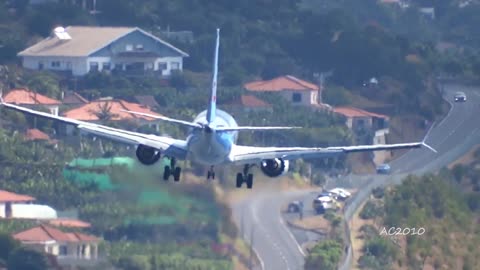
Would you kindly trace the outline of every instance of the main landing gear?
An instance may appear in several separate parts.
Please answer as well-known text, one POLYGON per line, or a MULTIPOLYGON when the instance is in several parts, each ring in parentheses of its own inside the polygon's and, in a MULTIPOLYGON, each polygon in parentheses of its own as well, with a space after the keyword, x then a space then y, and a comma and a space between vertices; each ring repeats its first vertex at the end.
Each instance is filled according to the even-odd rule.
POLYGON ((208 171, 207 174, 207 180, 214 179, 215 179, 215 177, 214 166, 211 166, 208 171))
POLYGON ((164 171, 163 180, 168 181, 169 178, 172 174, 175 182, 176 180, 176 182, 180 180, 181 169, 182 168, 174 166, 176 165, 176 160, 175 158, 171 158, 170 161, 170 166, 168 166, 168 165, 164 167, 164 171))
POLYGON ((249 173, 249 169, 253 166, 251 165, 247 164, 244 166, 243 173, 238 173, 236 177, 236 187, 239 188, 241 187, 243 183, 246 183, 248 189, 251 189, 253 184, 253 174, 249 173))

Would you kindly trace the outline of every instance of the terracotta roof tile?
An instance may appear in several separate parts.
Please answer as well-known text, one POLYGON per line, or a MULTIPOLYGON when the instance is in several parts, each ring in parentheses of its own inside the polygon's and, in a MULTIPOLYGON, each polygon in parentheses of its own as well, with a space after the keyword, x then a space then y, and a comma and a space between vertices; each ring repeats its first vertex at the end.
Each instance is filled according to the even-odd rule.
POLYGON ((99 239, 93 236, 80 233, 67 233, 60 230, 56 228, 45 225, 42 225, 17 233, 12 236, 19 241, 28 242, 44 242, 48 241, 67 242, 92 241, 98 241, 99 239))
POLYGON ((0 202, 27 202, 34 201, 35 199, 35 198, 30 196, 17 194, 3 190, 0 190, 0 202))
POLYGON ((45 133, 37 129, 28 129, 25 135, 25 138, 28 140, 50 140, 50 137, 45 133))
POLYGON ((332 110, 339 114, 343 115, 347 117, 374 117, 388 119, 389 117, 385 115, 369 112, 358 108, 350 107, 336 107, 332 110))
POLYGON ((103 108, 109 108, 110 112, 112 116, 111 120, 118 121, 118 120, 139 119, 150 120, 154 120, 153 118, 149 117, 131 114, 127 112, 123 112, 120 110, 128 110, 138 112, 151 114, 160 116, 160 114, 156 113, 145 107, 139 104, 127 102, 127 101, 112 99, 114 100, 99 100, 93 101, 78 108, 73 109, 66 112, 63 115, 69 118, 86 121, 99 121, 97 114, 101 112, 103 108))
POLYGON ((256 107, 254 108, 268 107, 268 108, 272 107, 272 105, 267 103, 264 101, 252 95, 241 95, 241 97, 240 98, 233 101, 234 102, 229 103, 229 105, 238 105, 248 107, 256 107))
POLYGON ((138 96, 134 96, 135 100, 142 105, 149 106, 147 107, 154 108, 159 107, 159 105, 156 101, 154 97, 150 95, 136 95, 138 96))
POLYGON ((62 103, 57 100, 48 97, 34 92, 28 89, 12 89, 3 97, 5 102, 9 103, 20 104, 30 104, 35 105, 33 104, 50 105, 57 105, 62 103))
POLYGON ((86 228, 91 227, 91 224, 86 222, 74 219, 55 219, 49 221, 50 224, 56 226, 67 227, 86 228))
POLYGON ((294 90, 298 90, 302 91, 306 90, 313 91, 318 91, 319 87, 312 83, 302 80, 290 75, 286 75, 272 79, 273 80, 251 82, 244 85, 247 90, 254 91, 273 91, 294 90))

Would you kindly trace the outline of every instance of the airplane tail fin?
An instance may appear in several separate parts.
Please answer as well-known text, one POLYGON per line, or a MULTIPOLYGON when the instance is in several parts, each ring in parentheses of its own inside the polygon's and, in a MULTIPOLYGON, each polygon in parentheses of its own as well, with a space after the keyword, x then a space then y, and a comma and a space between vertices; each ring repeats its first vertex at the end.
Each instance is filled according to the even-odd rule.
POLYGON ((207 114, 206 116, 208 125, 209 125, 214 122, 216 110, 216 97, 217 87, 218 65, 219 42, 220 29, 217 28, 217 34, 215 51, 214 58, 213 74, 212 85, 210 100, 210 102, 207 110, 207 114))

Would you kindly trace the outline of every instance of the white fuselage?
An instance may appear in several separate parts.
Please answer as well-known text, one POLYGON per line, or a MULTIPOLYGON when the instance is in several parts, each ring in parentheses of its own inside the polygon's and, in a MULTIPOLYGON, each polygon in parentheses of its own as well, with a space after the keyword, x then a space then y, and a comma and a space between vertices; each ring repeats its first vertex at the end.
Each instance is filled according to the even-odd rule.
MULTIPOLYGON (((227 132, 223 131, 193 130, 187 138, 188 154, 187 158, 196 163, 204 165, 216 165, 224 163, 228 161, 228 157, 231 151, 233 143, 235 144, 238 136, 238 132, 232 131, 227 132)), ((237 123, 231 115, 221 110, 217 109, 216 112, 216 117, 213 126, 218 127, 238 127, 237 123)), ((207 125, 206 114, 206 110, 197 116, 194 120, 195 123, 199 123, 203 125, 207 125)))

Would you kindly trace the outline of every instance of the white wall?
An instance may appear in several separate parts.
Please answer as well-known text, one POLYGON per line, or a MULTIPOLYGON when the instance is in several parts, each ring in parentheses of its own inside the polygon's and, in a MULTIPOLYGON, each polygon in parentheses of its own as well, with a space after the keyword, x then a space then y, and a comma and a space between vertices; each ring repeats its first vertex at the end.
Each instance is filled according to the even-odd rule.
MULTIPOLYGON (((12 204, 12 218, 38 219, 53 219, 57 218, 57 214, 55 210, 49 206, 45 205, 31 204, 12 204)), ((5 218, 5 204, 1 203, 0 206, 0 217, 5 218)))
POLYGON ((43 62, 43 69, 48 70, 65 71, 72 70, 73 75, 80 76, 85 74, 88 72, 87 57, 49 57, 27 56, 23 56, 22 58, 23 67, 28 69, 39 70, 39 64, 43 62), (61 64, 57 67, 52 67, 52 62, 57 61, 61 64))
POLYGON ((176 62, 179 63, 179 67, 178 70, 183 70, 183 58, 181 57, 164 57, 160 58, 157 58, 154 65, 154 70, 159 70, 159 63, 163 62, 167 63, 167 69, 162 72, 162 75, 168 76, 171 75, 172 66, 172 62, 176 62))

